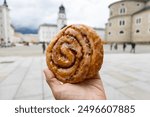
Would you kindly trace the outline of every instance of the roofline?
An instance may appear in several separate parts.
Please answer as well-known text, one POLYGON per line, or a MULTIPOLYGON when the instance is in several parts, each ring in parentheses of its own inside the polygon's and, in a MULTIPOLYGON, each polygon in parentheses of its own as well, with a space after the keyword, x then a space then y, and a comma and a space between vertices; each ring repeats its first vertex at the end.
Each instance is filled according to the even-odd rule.
POLYGON ((42 24, 38 27, 45 26, 50 26, 57 27, 57 25, 55 24, 48 24, 44 23, 46 24, 42 24))
POLYGON ((136 14, 143 12, 147 10, 150 10, 150 7, 147 7, 143 8, 143 9, 136 12, 130 15, 131 14, 123 15, 117 15, 109 18, 108 21, 110 21, 112 19, 122 17, 127 17, 131 16, 131 17, 136 14))
POLYGON ((9 10, 10 10, 9 7, 6 7, 2 5, 0 5, 0 8, 5 8, 9 10))
POLYGON ((105 28, 101 28, 93 27, 93 29, 101 30, 105 30, 105 28))
POLYGON ((15 30, 15 26, 12 24, 9 25, 15 30))
POLYGON ((116 2, 115 2, 111 4, 108 6, 109 8, 113 5, 119 3, 128 1, 129 2, 133 1, 137 2, 141 2, 144 3, 142 2, 146 3, 144 1, 140 1, 130 0, 123 1, 121 0, 116 2))
POLYGON ((121 17, 126 16, 124 17, 133 16, 131 15, 128 14, 124 15, 117 15, 109 18, 108 20, 109 20, 113 19, 117 17, 121 17))
POLYGON ((146 7, 142 9, 141 10, 136 12, 132 14, 132 16, 145 11, 150 10, 150 6, 146 7))
POLYGON ((113 5, 121 2, 125 2, 123 1, 119 1, 111 3, 108 7, 109 8, 113 5))
POLYGON ((55 24, 41 24, 40 26, 39 24, 38 31, 42 26, 45 27, 43 26, 47 27, 52 26, 52 27, 56 27, 57 29, 57 25, 55 24))

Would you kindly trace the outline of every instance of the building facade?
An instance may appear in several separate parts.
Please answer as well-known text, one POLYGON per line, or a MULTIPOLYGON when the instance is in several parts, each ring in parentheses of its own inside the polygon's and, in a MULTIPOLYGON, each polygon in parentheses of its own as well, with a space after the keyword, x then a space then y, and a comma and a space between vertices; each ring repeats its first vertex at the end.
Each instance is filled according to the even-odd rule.
POLYGON ((40 26, 38 32, 39 41, 42 42, 50 42, 50 39, 54 37, 54 35, 56 35, 58 29, 56 28, 58 28, 57 25, 53 24, 43 24, 41 25, 40 26))
POLYGON ((0 7, 0 45, 6 45, 13 42, 14 30, 14 28, 11 24, 11 20, 9 14, 9 10, 8 5, 6 0, 4 0, 3 6, 2 4, 0 7))
POLYGON ((67 25, 67 20, 65 10, 65 8, 62 4, 59 8, 59 9, 58 15, 57 24, 43 24, 39 26, 38 34, 39 38, 39 41, 42 42, 50 42, 50 39, 52 39, 60 29, 66 25, 67 25))
MULTIPOLYGON (((39 26, 38 34, 40 42, 50 42, 50 41, 57 33, 60 29, 67 25, 67 21, 65 8, 62 4, 59 8, 57 23, 58 24, 43 24, 39 26)), ((94 28, 95 31, 100 35, 103 40, 104 40, 105 32, 106 31, 102 28, 94 28)))
POLYGON ((106 25, 105 33, 105 37, 108 42, 112 42, 121 43, 128 42, 145 43, 150 42, 150 0, 122 0, 117 2, 110 4, 109 6, 110 12, 110 16, 106 25))
POLYGON ((103 28, 99 28, 93 27, 93 28, 96 32, 101 38, 104 42, 105 40, 105 29, 103 28))

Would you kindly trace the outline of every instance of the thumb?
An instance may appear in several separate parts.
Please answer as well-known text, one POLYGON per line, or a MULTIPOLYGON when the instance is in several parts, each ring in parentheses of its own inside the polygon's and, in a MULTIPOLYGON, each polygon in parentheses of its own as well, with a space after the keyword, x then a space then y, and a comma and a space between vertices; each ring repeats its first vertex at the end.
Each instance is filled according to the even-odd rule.
POLYGON ((45 69, 44 72, 46 79, 46 80, 48 84, 52 90, 53 91, 55 91, 60 84, 61 86, 61 83, 56 79, 54 75, 49 69, 45 69))

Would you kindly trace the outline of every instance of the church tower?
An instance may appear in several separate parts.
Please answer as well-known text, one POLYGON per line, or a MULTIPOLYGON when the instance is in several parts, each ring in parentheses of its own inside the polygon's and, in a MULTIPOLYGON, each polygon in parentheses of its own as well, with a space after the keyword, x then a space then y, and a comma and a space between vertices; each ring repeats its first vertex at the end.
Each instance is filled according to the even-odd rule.
POLYGON ((3 6, 2 4, 0 7, 0 17, 1 15, 0 24, 0 43, 6 43, 4 44, 8 45, 6 44, 11 42, 10 37, 10 23, 9 10, 8 5, 6 0, 4 0, 3 6))
POLYGON ((3 6, 8 7, 7 1, 5 0, 4 1, 3 6))
POLYGON ((59 30, 64 27, 67 23, 66 15, 65 11, 65 8, 62 4, 59 8, 58 16, 57 23, 58 30, 59 30))

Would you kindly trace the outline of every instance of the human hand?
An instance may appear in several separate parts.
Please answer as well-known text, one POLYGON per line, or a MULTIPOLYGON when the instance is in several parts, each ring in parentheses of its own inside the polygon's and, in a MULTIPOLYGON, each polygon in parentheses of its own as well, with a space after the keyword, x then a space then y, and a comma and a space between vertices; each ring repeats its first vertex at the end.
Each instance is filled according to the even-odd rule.
POLYGON ((53 94, 55 98, 55 99, 60 100, 102 100, 106 99, 105 93, 102 82, 99 75, 96 75, 93 79, 89 79, 77 84, 64 83, 64 84, 57 80, 54 75, 49 69, 45 69, 44 71, 46 78, 46 80, 51 89, 53 94))

